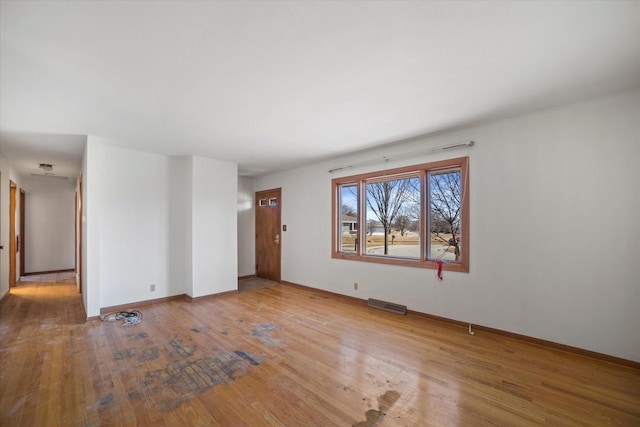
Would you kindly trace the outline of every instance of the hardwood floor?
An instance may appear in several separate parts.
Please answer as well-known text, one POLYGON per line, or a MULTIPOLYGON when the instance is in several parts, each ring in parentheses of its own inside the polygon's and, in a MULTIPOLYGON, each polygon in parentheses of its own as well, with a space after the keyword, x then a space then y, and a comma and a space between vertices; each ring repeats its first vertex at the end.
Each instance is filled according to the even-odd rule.
POLYGON ((258 289, 267 288, 265 287, 273 286, 278 284, 278 282, 272 280, 257 277, 247 278, 238 280, 238 292, 252 291, 258 289))
POLYGON ((73 283, 39 282, 15 287, 0 305, 0 426, 209 426, 213 425, 236 426, 415 426, 640 425, 640 370, 602 362, 485 333, 470 336, 465 329, 412 315, 400 316, 368 308, 364 304, 328 294, 282 284, 250 292, 231 294, 192 304, 175 300, 143 308, 143 322, 133 326, 95 321, 83 324, 80 298, 73 283))

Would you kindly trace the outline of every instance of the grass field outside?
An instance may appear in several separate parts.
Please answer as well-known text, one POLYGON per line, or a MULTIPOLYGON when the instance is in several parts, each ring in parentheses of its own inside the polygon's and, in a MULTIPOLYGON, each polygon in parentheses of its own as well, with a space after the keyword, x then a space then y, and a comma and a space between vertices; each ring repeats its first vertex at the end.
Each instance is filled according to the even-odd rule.
MULTIPOLYGON (((403 236, 398 232, 393 231, 388 237, 388 256, 411 258, 420 258, 420 239, 418 233, 408 232, 403 236)), ((448 241, 452 238, 452 234, 440 233, 431 233, 430 245, 431 259, 455 260, 454 247, 449 245, 448 241)), ((366 253, 372 255, 384 255, 384 234, 366 235, 366 253)), ((356 241, 356 236, 345 232, 342 236, 342 252, 351 252, 355 251, 356 241)))

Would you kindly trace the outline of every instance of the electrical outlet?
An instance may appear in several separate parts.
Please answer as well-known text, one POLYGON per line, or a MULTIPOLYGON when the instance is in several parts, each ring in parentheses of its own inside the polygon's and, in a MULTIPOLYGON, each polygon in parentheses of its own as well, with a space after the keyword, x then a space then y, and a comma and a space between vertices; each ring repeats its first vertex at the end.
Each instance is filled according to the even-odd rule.
POLYGON ((358 290, 358 282, 354 282, 353 287, 354 285, 354 290, 358 290))
POLYGON ((150 284, 150 291, 153 292, 155 291, 156 287, 156 285, 154 284, 150 284))

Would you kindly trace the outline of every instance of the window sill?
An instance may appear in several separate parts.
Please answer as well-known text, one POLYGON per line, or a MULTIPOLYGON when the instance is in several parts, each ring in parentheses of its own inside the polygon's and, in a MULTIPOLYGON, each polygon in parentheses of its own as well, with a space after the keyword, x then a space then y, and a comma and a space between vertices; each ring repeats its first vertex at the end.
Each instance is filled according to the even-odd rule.
MULTIPOLYGON (((360 255, 353 253, 347 253, 335 252, 331 255, 333 259, 338 259, 363 262, 409 267, 416 268, 437 269, 438 265, 435 261, 404 258, 398 258, 382 256, 368 255, 360 255)), ((468 263, 464 261, 457 262, 443 261, 442 268, 443 271, 451 271, 468 273, 469 271, 468 263)))

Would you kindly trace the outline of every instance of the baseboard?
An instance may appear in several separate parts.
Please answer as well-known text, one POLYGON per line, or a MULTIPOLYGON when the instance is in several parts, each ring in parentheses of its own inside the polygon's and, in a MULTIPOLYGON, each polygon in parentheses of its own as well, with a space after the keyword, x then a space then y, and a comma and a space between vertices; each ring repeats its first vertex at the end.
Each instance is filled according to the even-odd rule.
MULTIPOLYGON (((191 303, 195 303, 214 298, 226 295, 239 293, 237 290, 233 290, 212 294, 196 297, 192 297, 186 294, 182 294, 160 298, 129 303, 115 306, 103 307, 100 310, 100 314, 102 315, 118 311, 124 311, 166 302, 173 301, 185 301, 191 303)), ((87 317, 87 321, 98 319, 100 319, 100 316, 87 317)))
POLYGON ((288 286, 300 288, 305 290, 323 294, 342 300, 344 302, 361 304, 367 306, 367 300, 358 298, 351 296, 320 289, 283 280, 280 284, 288 286))
POLYGON ((225 295, 237 294, 239 290, 235 289, 237 290, 232 290, 223 292, 196 297, 192 297, 188 295, 185 294, 184 297, 185 300, 191 303, 195 303, 214 298, 226 296, 225 295))
POLYGON ((8 289, 0 298, 0 302, 2 302, 5 298, 6 297, 10 294, 10 289, 8 289))
POLYGON ((86 309, 84 303, 84 299, 83 301, 81 297, 81 305, 83 317, 85 319, 85 323, 90 319, 88 318, 87 315, 86 309))
POLYGON ((628 367, 636 369, 640 369, 640 362, 630 360, 589 350, 537 338, 497 329, 480 325, 477 326, 473 325, 474 330, 481 331, 497 335, 508 337, 513 339, 527 342, 531 344, 543 347, 556 349, 562 351, 614 364, 628 367))
POLYGON ((132 309, 171 301, 183 300, 188 299, 187 294, 180 294, 178 295, 158 298, 154 299, 135 302, 114 306, 104 307, 100 308, 100 314, 102 315, 110 313, 117 311, 124 311, 132 309))
MULTIPOLYGON (((507 337, 516 340, 543 347, 562 351, 573 354, 623 366, 640 369, 640 362, 630 360, 597 352, 550 341, 511 332, 485 326, 472 324, 474 331, 487 333, 507 337)), ((346 295, 294 283, 282 280, 281 284, 300 288, 318 293, 323 293, 342 300, 360 304, 367 304, 366 300, 346 295)), ((469 328, 469 323, 461 321, 412 310, 407 310, 407 315, 412 315, 425 318, 431 320, 458 326, 465 329, 469 328)))
POLYGON ((238 279, 239 280, 255 278, 257 277, 256 274, 252 274, 252 275, 239 276, 238 279))
POLYGON ((73 269, 66 269, 62 270, 51 270, 47 271, 31 272, 26 272, 20 275, 23 276, 33 276, 37 275, 54 274, 71 272, 75 272, 75 270, 73 269))

